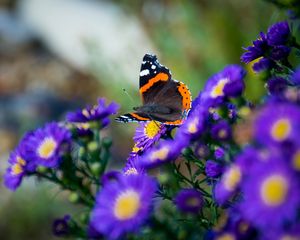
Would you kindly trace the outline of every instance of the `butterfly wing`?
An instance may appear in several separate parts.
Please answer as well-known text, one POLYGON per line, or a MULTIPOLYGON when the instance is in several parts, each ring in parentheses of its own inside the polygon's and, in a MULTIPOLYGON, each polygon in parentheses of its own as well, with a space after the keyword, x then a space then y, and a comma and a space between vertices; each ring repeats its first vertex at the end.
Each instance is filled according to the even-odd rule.
POLYGON ((157 110, 149 114, 152 119, 157 120, 166 124, 175 125, 179 125, 187 114, 191 106, 191 96, 190 92, 185 84, 174 80, 172 80, 172 76, 170 70, 166 67, 160 64, 155 55, 146 54, 143 59, 141 67, 140 76, 140 92, 142 99, 144 105, 157 106, 157 110), (159 112, 159 109, 161 106, 169 108, 172 111, 169 113, 159 112))
POLYGON ((155 55, 146 54, 143 59, 140 74, 140 88, 139 90, 142 98, 143 106, 138 108, 136 112, 123 115, 118 117, 116 120, 122 122, 143 121, 156 120, 171 125, 180 125, 187 115, 191 105, 191 96, 190 92, 185 84, 171 79, 171 73, 168 68, 160 64, 155 55))

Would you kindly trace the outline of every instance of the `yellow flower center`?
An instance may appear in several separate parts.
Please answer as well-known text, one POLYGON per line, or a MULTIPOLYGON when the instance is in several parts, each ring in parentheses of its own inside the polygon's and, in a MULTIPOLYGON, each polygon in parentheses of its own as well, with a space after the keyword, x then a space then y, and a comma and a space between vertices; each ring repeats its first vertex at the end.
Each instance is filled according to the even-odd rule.
POLYGON ((279 175, 272 175, 264 180, 262 184, 260 189, 260 193, 261 197, 265 204, 269 205, 270 206, 277 206, 281 204, 285 201, 288 189, 288 184, 285 178, 279 175))
POLYGON ((246 233, 246 232, 249 228, 249 224, 245 222, 241 222, 238 227, 240 233, 246 233))
POLYGON ((134 167, 127 169, 125 173, 123 174, 128 175, 133 175, 131 174, 137 175, 138 173, 136 169, 137 168, 132 168, 134 167))
POLYGON ((219 96, 224 96, 224 92, 223 91, 225 86, 228 82, 229 80, 226 78, 224 79, 219 80, 217 84, 213 88, 210 95, 211 95, 212 98, 221 97, 219 96))
POLYGON ((150 157, 150 160, 153 161, 157 159, 162 161, 166 159, 168 155, 169 151, 169 148, 168 147, 164 147, 158 150, 153 152, 150 157))
POLYGON ((241 178, 241 172, 239 167, 235 165, 232 165, 230 169, 226 172, 225 172, 223 181, 224 183, 225 188, 230 191, 236 190, 235 189, 236 187, 239 182, 240 182, 241 178))
POLYGON ((161 124, 155 121, 151 121, 149 122, 145 125, 144 132, 147 137, 151 139, 155 137, 158 133, 160 129, 161 124))
POLYGON ((199 199, 195 197, 190 197, 192 198, 188 198, 186 202, 187 205, 192 207, 196 207, 200 205, 199 199))
POLYGON ((274 123, 271 129, 271 134, 274 139, 278 141, 282 141, 286 139, 289 135, 291 131, 291 124, 289 120, 289 119, 282 118, 284 119, 280 119, 274 123))
POLYGON ((89 110, 83 109, 82 112, 83 115, 88 118, 90 117, 90 115, 88 111, 89 110))
POLYGON ((139 194, 136 191, 132 190, 127 190, 119 195, 116 200, 114 207, 114 216, 120 220, 127 220, 135 216, 140 208, 141 203, 140 202, 140 198, 139 194))
POLYGON ((236 239, 234 235, 229 233, 225 233, 221 235, 216 238, 216 240, 235 240, 236 239))
POLYGON ((56 149, 57 145, 56 141, 51 137, 46 137, 42 142, 38 148, 37 153, 38 151, 38 155, 42 158, 44 158, 46 159, 52 156, 54 153, 56 149))
POLYGON ((221 139, 223 139, 227 137, 227 131, 225 129, 221 129, 218 133, 218 137, 221 139))
POLYGON ((197 127, 199 120, 199 118, 194 118, 194 119, 193 121, 189 123, 188 128, 188 132, 194 134, 192 133, 196 133, 198 130, 198 125, 197 127))
POLYGON ((299 240, 299 237, 297 236, 287 235, 285 235, 281 237, 280 240, 299 240))
POLYGON ((23 172, 24 168, 25 164, 26 166, 26 161, 22 158, 19 156, 17 156, 16 158, 16 162, 17 163, 13 164, 12 169, 12 173, 13 175, 17 175, 23 172))
POLYGON ((292 165, 295 170, 300 171, 300 150, 298 150, 294 155, 292 161, 292 165))

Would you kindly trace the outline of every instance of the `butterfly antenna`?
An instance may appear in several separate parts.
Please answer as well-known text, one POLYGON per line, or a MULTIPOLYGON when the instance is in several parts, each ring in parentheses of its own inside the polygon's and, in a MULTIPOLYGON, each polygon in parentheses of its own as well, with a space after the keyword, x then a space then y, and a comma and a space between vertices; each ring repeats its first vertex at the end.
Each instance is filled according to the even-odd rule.
POLYGON ((132 103, 132 105, 134 105, 134 101, 132 97, 130 95, 125 88, 122 89, 123 91, 129 98, 132 103))

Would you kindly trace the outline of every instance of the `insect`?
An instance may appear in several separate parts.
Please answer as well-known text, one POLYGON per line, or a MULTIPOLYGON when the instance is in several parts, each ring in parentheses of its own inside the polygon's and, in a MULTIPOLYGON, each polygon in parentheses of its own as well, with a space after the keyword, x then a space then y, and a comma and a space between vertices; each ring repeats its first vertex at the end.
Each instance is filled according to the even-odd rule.
POLYGON ((116 121, 123 122, 132 122, 149 121, 154 120, 169 125, 181 125, 186 118, 191 107, 191 93, 185 84, 181 82, 172 79, 171 73, 169 69, 159 63, 156 56, 151 54, 145 54, 141 66, 139 84, 139 90, 142 100, 143 105, 133 108, 134 112, 128 113, 120 116, 116 118, 116 121))

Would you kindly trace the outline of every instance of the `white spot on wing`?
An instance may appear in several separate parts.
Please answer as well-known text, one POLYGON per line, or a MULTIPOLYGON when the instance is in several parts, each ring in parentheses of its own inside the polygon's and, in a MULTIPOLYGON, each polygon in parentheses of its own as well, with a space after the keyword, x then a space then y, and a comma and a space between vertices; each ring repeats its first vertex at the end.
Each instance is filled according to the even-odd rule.
POLYGON ((140 73, 140 76, 145 76, 151 73, 149 71, 148 69, 144 69, 146 70, 142 70, 140 73))
POLYGON ((157 67, 154 65, 152 65, 151 68, 154 69, 157 67))

